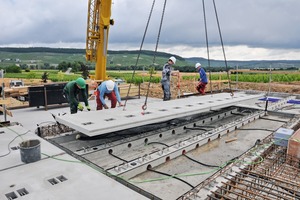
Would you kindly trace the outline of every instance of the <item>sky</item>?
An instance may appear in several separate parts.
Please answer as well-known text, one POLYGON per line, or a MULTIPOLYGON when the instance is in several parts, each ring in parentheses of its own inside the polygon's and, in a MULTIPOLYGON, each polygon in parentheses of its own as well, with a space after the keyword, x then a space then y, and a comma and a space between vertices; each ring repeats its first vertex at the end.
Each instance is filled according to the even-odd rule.
MULTIPOLYGON (((300 16, 299 12, 300 4, 299 0, 189 0, 167 0, 160 35, 158 32, 165 0, 156 0, 142 50, 155 50, 157 41, 158 41, 157 51, 170 53, 185 57, 199 57, 208 58, 207 47, 208 42, 210 59, 245 60, 300 60, 300 16), (220 38, 217 22, 219 22, 222 37, 220 38), (205 5, 205 20, 204 19, 203 1, 205 5), (213 2, 215 3, 218 18, 216 15, 213 2), (205 31, 205 21, 207 29, 207 41, 205 31), (222 48, 223 41, 225 56, 222 48)), ((0 0, 0 47, 48 47, 71 48, 85 48, 87 24, 88 0, 0 0)), ((110 29, 108 50, 136 50, 140 49, 142 41, 153 0, 113 0, 111 17, 116 22, 110 29)))

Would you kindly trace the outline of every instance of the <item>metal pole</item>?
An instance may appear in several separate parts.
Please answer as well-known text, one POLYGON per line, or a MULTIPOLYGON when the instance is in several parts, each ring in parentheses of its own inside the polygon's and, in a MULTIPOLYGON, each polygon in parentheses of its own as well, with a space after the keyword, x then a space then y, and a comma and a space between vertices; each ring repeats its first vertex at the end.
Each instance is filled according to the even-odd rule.
POLYGON ((238 64, 236 67, 236 89, 238 89, 238 64))

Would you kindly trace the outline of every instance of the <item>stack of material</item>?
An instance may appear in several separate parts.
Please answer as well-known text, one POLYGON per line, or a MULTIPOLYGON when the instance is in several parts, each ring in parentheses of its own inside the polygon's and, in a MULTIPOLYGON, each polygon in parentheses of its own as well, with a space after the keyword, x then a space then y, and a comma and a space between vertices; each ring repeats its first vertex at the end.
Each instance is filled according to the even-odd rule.
POLYGON ((300 129, 298 129, 290 138, 288 142, 288 145, 287 154, 293 157, 295 157, 299 159, 300 159, 300 129))
POLYGON ((294 130, 293 129, 281 128, 280 128, 275 132, 274 137, 274 143, 277 145, 281 146, 286 147, 288 146, 288 142, 291 136, 294 132, 294 130))
POLYGON ((19 87, 6 88, 4 89, 5 95, 5 97, 17 97, 21 96, 28 95, 28 86, 21 86, 19 87))

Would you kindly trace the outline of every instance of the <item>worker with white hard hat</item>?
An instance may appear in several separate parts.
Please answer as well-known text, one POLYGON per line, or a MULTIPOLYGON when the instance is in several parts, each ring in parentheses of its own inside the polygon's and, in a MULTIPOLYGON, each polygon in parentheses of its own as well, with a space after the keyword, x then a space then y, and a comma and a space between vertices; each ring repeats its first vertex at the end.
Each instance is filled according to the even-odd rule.
POLYGON ((176 62, 176 58, 173 56, 171 56, 168 60, 168 61, 163 67, 162 71, 162 75, 161 82, 164 95, 163 100, 166 101, 167 101, 171 99, 170 82, 170 76, 175 74, 173 73, 172 72, 172 67, 176 62))
POLYGON ((103 82, 98 86, 96 96, 97 110, 102 110, 103 106, 106 109, 108 109, 108 107, 105 101, 105 97, 108 97, 111 101, 111 108, 115 108, 118 101, 119 105, 119 106, 123 106, 123 103, 122 105, 120 95, 118 89, 118 88, 115 82, 111 80, 108 80, 103 82))
POLYGON ((202 68, 200 63, 196 63, 195 66, 196 69, 200 76, 198 85, 196 87, 197 90, 200 94, 205 95, 205 89, 208 82, 205 70, 202 68))
POLYGON ((82 104, 79 101, 78 96, 80 92, 88 112, 89 111, 91 110, 87 99, 86 84, 85 80, 81 77, 79 79, 78 77, 75 81, 71 81, 67 83, 63 90, 63 95, 68 101, 70 106, 70 110, 71 114, 73 114, 77 113, 78 110, 82 111, 84 108, 82 104))

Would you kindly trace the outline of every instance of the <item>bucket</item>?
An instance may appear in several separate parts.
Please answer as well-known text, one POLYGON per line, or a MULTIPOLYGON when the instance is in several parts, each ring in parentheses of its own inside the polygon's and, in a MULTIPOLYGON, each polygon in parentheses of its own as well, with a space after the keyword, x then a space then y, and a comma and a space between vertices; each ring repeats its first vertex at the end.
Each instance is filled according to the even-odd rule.
POLYGON ((29 163, 37 161, 41 159, 40 142, 40 141, 36 139, 34 140, 29 140, 21 142, 19 146, 20 146, 21 161, 25 163, 29 163))

